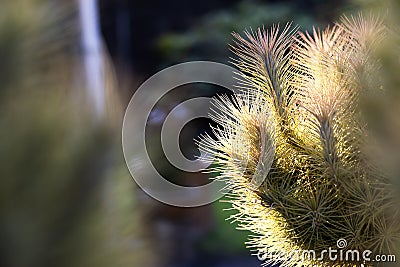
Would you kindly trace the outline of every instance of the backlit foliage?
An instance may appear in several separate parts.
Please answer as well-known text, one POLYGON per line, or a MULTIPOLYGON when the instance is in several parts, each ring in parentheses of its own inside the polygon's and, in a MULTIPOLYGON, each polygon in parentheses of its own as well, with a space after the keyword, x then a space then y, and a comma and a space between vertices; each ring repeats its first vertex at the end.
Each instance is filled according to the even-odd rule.
MULTIPOLYGON (((310 33, 296 33, 297 29, 288 25, 282 30, 275 26, 268 30, 261 29, 245 33, 245 37, 235 34, 236 41, 232 49, 236 56, 233 62, 240 71, 238 85, 242 92, 231 97, 220 97, 214 101, 216 113, 211 117, 221 126, 214 129, 216 139, 205 135, 199 145, 201 149, 215 157, 215 164, 212 170, 219 174, 218 178, 226 181, 230 190, 229 196, 233 207, 239 212, 230 219, 240 221, 240 228, 254 232, 247 245, 260 255, 288 255, 295 250, 316 250, 318 259, 321 251, 330 247, 337 250, 336 241, 343 238, 348 242, 345 249, 372 250, 372 255, 393 253, 400 236, 399 218, 390 179, 382 169, 376 166, 367 121, 362 111, 360 100, 366 94, 383 94, 384 89, 378 74, 380 66, 374 52, 380 43, 387 35, 387 30, 380 20, 371 16, 367 19, 360 16, 350 18, 344 17, 340 22, 322 31, 315 29, 310 33)), ((284 257, 280 259, 269 257, 265 263, 286 266, 357 266, 362 262, 331 261, 326 257, 321 261, 284 257)))

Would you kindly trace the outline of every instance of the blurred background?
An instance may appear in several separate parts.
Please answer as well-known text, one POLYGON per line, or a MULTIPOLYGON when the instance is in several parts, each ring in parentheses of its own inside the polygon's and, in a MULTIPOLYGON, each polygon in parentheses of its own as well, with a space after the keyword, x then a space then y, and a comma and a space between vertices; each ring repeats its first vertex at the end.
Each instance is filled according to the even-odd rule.
MULTIPOLYGON (((180 208, 168 206, 153 200, 141 191, 130 176, 123 159, 120 138, 123 112, 138 86, 157 71, 174 64, 194 60, 209 60, 229 64, 231 33, 279 23, 283 25, 290 21, 302 30, 310 30, 313 26, 322 28, 338 19, 343 13, 350 14, 364 9, 385 10, 387 4, 397 7, 397 2, 328 0, 278 1, 226 0, 183 1, 123 0, 2 0, 0 8, 0 160, 0 266, 9 267, 34 266, 130 266, 187 267, 260 266, 261 262, 245 248, 246 232, 234 230, 235 224, 225 220, 231 214, 226 203, 218 202, 198 208, 180 208)), ((209 175, 200 173, 187 173, 178 170, 168 163, 162 152, 160 137, 162 122, 171 109, 182 101, 199 96, 212 96, 227 91, 216 86, 193 84, 174 90, 162 98, 154 108, 148 122, 147 146, 151 158, 160 174, 175 183, 188 186, 208 183, 209 175)), ((210 129, 208 119, 196 119, 185 126, 180 137, 181 148, 186 157, 193 159, 198 153, 193 139, 210 129)), ((388 56, 388 70, 397 69, 399 62, 392 62, 388 56)), ((393 130, 394 142, 399 148, 397 131, 393 130)), ((398 77, 394 74, 387 79, 395 79, 391 84, 398 84, 398 77)), ((397 101, 399 93, 394 89, 392 101, 397 101)))

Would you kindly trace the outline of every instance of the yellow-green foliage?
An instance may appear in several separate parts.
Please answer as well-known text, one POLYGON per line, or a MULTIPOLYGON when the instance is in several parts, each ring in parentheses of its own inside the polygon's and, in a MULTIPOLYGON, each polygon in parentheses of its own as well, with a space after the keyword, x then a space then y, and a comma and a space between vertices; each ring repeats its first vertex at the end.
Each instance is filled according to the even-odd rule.
MULTIPOLYGON (((247 245, 260 254, 288 255, 295 250, 314 250, 318 253, 330 247, 335 248, 337 240, 344 238, 348 242, 346 249, 371 250, 374 254, 393 253, 400 239, 399 215, 389 174, 376 164, 373 142, 361 100, 366 95, 384 95, 384 87, 378 71, 381 66, 375 52, 387 35, 387 30, 380 20, 372 17, 366 19, 361 16, 346 18, 323 31, 315 30, 311 33, 298 33, 288 24, 281 32, 277 26, 269 30, 259 29, 255 32, 246 32, 245 37, 235 34, 236 43, 232 50, 237 56, 234 63, 241 72, 238 85, 242 93, 234 95, 233 100, 223 96, 215 101, 217 113, 212 117, 222 127, 214 129, 216 140, 208 136, 204 137, 200 148, 215 156, 217 166, 213 170, 219 173, 219 178, 228 182, 232 206, 239 212, 231 218, 241 222, 240 228, 254 232, 247 245)), ((345 261, 331 261, 325 257, 323 261, 284 257, 280 259, 271 257, 265 261, 271 264, 279 263, 285 266, 308 266, 314 264, 324 266, 352 266, 360 263, 345 261)))

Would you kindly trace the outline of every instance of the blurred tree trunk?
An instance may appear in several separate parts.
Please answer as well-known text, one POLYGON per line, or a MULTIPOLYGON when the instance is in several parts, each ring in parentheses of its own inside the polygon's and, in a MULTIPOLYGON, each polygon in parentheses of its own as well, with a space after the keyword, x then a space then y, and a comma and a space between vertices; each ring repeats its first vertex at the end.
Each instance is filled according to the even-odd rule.
POLYGON ((79 0, 79 19, 81 31, 81 43, 83 52, 84 72, 87 92, 89 99, 94 108, 94 112, 98 118, 104 116, 105 104, 105 86, 103 80, 105 69, 102 54, 102 44, 100 30, 98 8, 98 0, 79 0))

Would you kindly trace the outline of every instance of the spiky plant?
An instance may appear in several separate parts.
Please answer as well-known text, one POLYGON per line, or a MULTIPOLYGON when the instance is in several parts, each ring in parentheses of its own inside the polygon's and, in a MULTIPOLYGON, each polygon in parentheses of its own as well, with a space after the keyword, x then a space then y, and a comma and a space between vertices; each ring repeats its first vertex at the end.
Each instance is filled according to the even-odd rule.
POLYGON ((215 165, 211 170, 218 173, 218 179, 225 180, 230 188, 229 200, 238 213, 230 218, 240 222, 240 228, 254 233, 247 245, 261 255, 266 255, 266 263, 287 266, 353 266, 362 263, 368 265, 373 263, 337 257, 336 261, 329 258, 321 252, 327 248, 338 249, 336 241, 345 239, 347 244, 344 250, 372 250, 372 255, 392 253, 400 238, 399 218, 390 182, 385 172, 374 164, 372 143, 365 116, 359 101, 366 93, 382 94, 381 80, 377 76, 380 61, 374 57, 373 51, 386 34, 386 29, 379 19, 373 18, 365 19, 361 16, 343 19, 338 23, 322 31, 314 29, 312 33, 299 33, 288 24, 282 31, 276 26, 269 30, 259 29, 255 32, 245 32, 245 37, 235 34, 236 42, 232 49, 237 57, 233 62, 240 71, 238 84, 242 93, 215 99, 216 113, 211 117, 221 126, 214 129, 216 139, 205 135, 200 143, 200 149, 214 156, 215 165), (301 254, 314 249, 317 257, 293 257, 295 250, 301 254))

